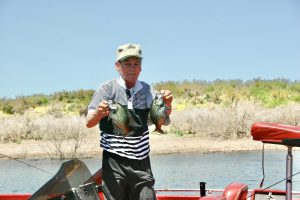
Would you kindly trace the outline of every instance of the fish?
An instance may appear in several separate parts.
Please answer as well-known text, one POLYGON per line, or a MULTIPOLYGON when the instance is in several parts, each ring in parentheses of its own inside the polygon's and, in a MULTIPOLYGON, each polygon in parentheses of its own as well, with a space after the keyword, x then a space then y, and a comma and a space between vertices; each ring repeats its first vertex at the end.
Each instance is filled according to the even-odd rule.
POLYGON ((127 136, 130 131, 128 126, 129 122, 130 119, 126 109, 120 104, 116 102, 109 100, 108 103, 110 111, 108 118, 108 120, 112 120, 112 124, 114 128, 114 130, 120 133, 125 136, 127 136))
POLYGON ((155 124, 155 131, 163 134, 165 133, 162 129, 162 125, 166 125, 170 123, 170 119, 168 115, 167 116, 167 111, 170 110, 165 104, 163 100, 163 94, 159 93, 157 93, 154 98, 149 112, 149 117, 151 121, 151 122, 155 124))

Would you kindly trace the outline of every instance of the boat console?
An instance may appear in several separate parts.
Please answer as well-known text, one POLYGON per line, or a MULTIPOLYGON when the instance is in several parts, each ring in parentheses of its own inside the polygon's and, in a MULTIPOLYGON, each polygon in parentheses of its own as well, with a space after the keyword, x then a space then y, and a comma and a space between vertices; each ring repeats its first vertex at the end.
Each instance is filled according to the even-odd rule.
POLYGON ((251 200, 285 200, 286 198, 286 191, 278 190, 270 190, 256 189, 251 192, 251 200))
POLYGON ((252 137, 253 135, 253 140, 255 140, 260 141, 264 143, 269 143, 283 145, 287 146, 286 167, 286 195, 285 199, 287 200, 291 200, 292 198, 292 169, 293 165, 292 148, 295 147, 300 147, 300 127, 296 126, 287 125, 272 123, 255 123, 252 125, 251 132, 252 137))

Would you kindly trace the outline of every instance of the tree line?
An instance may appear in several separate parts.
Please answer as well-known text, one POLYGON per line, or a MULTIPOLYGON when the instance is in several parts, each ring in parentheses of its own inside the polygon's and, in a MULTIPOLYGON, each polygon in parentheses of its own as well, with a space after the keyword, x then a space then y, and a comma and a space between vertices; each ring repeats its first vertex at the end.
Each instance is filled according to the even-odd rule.
MULTIPOLYGON (((226 106, 239 101, 255 101, 268 108, 272 108, 292 102, 300 103, 300 82, 286 79, 281 79, 265 80, 259 78, 246 81, 236 79, 234 80, 219 80, 209 81, 199 80, 169 81, 154 83, 153 86, 156 90, 165 89, 171 90, 174 96, 175 102, 187 104, 192 106, 197 105, 217 104, 226 106)), ((92 97, 94 90, 78 90, 76 91, 61 91, 50 95, 38 94, 27 96, 19 96, 13 99, 8 99, 4 98, 0 99, 0 111, 6 114, 23 114, 25 111, 39 107, 44 107, 56 105, 60 105, 64 112, 84 114, 87 106, 92 97)))

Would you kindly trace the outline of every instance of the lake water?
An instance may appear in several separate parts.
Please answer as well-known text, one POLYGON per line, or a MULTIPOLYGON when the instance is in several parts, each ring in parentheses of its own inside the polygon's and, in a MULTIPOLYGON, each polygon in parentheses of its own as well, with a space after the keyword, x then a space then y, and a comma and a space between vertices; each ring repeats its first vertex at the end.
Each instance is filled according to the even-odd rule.
MULTIPOLYGON (((185 154, 159 155, 152 155, 151 158, 152 169, 156 180, 155 189, 162 189, 172 188, 181 189, 185 188, 194 189, 199 188, 199 181, 206 182, 206 188, 216 188, 220 189, 225 187, 232 182, 242 182, 248 184, 249 188, 258 188, 262 177, 262 158, 260 150, 253 152, 214 153, 210 154, 189 153, 185 154)), ((53 176, 13 160, 0 160, 0 193, 32 193, 38 189, 53 176)), ((265 176, 264 188, 284 179, 285 178, 286 156, 286 151, 267 151, 265 154, 265 176)), ((53 174, 57 172, 60 166, 63 161, 51 160, 23 160, 23 161, 42 169, 53 174)), ((88 167, 92 174, 101 167, 101 158, 95 158, 91 159, 81 159, 88 167)), ((300 172, 300 151, 293 151, 293 174, 300 172)), ((300 175, 296 175, 293 179, 293 190, 300 191, 300 175)), ((285 180, 272 188, 274 189, 285 189, 285 180)))

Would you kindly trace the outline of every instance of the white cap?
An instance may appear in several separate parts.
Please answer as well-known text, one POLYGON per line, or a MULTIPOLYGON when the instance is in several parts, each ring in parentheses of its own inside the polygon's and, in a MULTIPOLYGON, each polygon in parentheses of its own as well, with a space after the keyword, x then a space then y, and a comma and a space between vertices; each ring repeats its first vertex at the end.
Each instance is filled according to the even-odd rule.
POLYGON ((117 61, 123 60, 129 57, 137 57, 142 59, 142 53, 141 46, 137 44, 133 44, 129 43, 129 44, 122 45, 118 47, 116 55, 117 57, 117 61))

